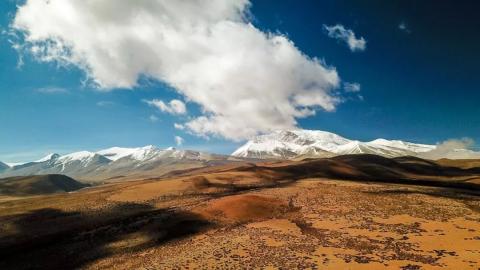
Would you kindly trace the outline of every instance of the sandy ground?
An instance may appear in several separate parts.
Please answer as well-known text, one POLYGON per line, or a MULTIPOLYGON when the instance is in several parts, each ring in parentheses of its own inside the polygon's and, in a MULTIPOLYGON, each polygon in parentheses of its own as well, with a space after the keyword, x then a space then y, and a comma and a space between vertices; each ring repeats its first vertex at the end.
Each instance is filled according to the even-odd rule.
POLYGON ((389 185, 369 185, 350 182, 322 181, 311 179, 288 187, 268 189, 208 200, 188 209, 216 222, 217 226, 204 232, 165 245, 153 247, 137 252, 118 255, 92 263, 86 268, 97 269, 119 268, 158 269, 252 269, 464 269, 480 269, 480 200, 435 188, 406 187, 389 185))

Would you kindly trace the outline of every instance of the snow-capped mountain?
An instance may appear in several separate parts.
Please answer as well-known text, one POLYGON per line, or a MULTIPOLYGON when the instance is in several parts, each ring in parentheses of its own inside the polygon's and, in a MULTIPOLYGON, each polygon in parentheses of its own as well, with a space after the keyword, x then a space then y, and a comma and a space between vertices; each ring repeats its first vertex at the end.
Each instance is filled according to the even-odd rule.
POLYGON ((24 163, 18 163, 11 166, 6 164, 0 163, 0 177, 42 174, 64 174, 68 176, 83 180, 102 179, 154 171, 159 173, 163 173, 181 168, 186 168, 202 166, 213 160, 228 160, 229 156, 224 156, 189 150, 180 150, 173 148, 161 149, 150 145, 145 147, 129 148, 113 147, 95 152, 83 151, 76 152, 61 156, 57 154, 50 154, 36 161, 24 163))
POLYGON ((128 148, 114 147, 102 150, 96 153, 101 155, 113 161, 126 157, 129 157, 136 160, 145 160, 158 154, 161 150, 154 146, 150 145, 149 146, 134 148, 128 148))
POLYGON ((415 155, 433 150, 436 146, 432 145, 418 144, 394 140, 377 139, 369 142, 363 142, 355 140, 350 140, 333 133, 323 131, 309 130, 282 130, 263 135, 258 136, 249 141, 232 153, 232 156, 247 158, 277 158, 288 159, 300 157, 327 157, 336 155, 355 154, 375 154, 387 157, 394 157, 410 155, 415 155))
POLYGON ((69 172, 70 174, 74 173, 84 173, 101 167, 110 163, 112 161, 107 158, 99 154, 87 151, 81 151, 61 156, 57 158, 48 160, 47 162, 53 166, 51 167, 59 173, 69 172))
POLYGON ((186 159, 194 160, 211 159, 213 154, 189 150, 179 150, 171 147, 164 149, 160 149, 154 146, 150 145, 145 147, 133 148, 128 148, 114 147, 103 150, 95 152, 113 161, 117 161, 123 159, 128 159, 134 161, 141 162, 152 161, 160 159, 175 159, 179 160, 186 159))

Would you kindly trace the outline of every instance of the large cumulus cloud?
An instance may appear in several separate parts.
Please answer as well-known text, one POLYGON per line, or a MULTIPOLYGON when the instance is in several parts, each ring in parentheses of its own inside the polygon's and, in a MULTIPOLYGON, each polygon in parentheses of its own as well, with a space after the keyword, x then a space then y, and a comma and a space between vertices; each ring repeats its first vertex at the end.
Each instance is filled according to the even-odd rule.
POLYGON ((317 59, 306 56, 285 35, 263 32, 249 22, 249 0, 72 0, 27 0, 18 10, 12 23, 12 30, 23 34, 22 47, 34 55, 37 60, 76 66, 85 71, 90 81, 102 90, 136 87, 140 75, 165 82, 174 88, 186 101, 198 104, 202 110, 202 114, 189 119, 183 126, 191 132, 203 136, 219 136, 235 140, 241 140, 260 133, 277 129, 296 128, 298 118, 311 116, 318 110, 333 111, 341 99, 335 92, 340 80, 336 70, 317 59))

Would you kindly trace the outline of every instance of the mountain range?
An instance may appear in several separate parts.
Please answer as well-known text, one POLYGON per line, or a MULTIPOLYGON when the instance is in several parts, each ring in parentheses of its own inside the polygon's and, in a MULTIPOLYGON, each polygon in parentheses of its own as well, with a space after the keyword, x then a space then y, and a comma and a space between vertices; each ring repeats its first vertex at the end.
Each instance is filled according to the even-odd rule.
POLYGON ((221 155, 189 150, 179 150, 174 148, 160 149, 152 145, 138 148, 129 148, 113 147, 95 152, 81 151, 65 155, 51 154, 33 162, 10 164, 0 162, 0 177, 23 176, 45 174, 63 174, 87 182, 112 181, 153 177, 157 177, 174 171, 227 163, 263 159, 281 159, 300 160, 308 158, 322 158, 342 155, 361 154, 373 154, 390 158, 405 156, 415 156, 429 159, 450 158, 459 158, 459 154, 467 153, 469 156, 480 157, 480 153, 465 149, 446 149, 436 145, 420 144, 396 140, 377 139, 365 142, 348 139, 330 132, 315 130, 282 130, 254 137, 230 155, 221 155))
POLYGON ((211 165, 224 161, 236 159, 231 157, 190 150, 179 150, 174 148, 160 149, 151 145, 137 148, 128 148, 114 147, 96 152, 82 151, 69 154, 62 156, 58 154, 50 154, 39 160, 22 164, 0 165, 0 177, 23 176, 45 174, 62 174, 88 182, 95 182, 110 179, 130 177, 145 177, 155 175, 161 175, 176 170, 186 169, 211 165))
POLYGON ((327 157, 351 154, 374 154, 386 157, 415 156, 437 149, 435 145, 419 144, 395 140, 377 139, 372 141, 364 142, 348 139, 333 133, 315 130, 282 130, 258 136, 250 140, 231 154, 233 156, 247 158, 262 158, 260 159, 272 158, 287 159, 317 157, 327 157))

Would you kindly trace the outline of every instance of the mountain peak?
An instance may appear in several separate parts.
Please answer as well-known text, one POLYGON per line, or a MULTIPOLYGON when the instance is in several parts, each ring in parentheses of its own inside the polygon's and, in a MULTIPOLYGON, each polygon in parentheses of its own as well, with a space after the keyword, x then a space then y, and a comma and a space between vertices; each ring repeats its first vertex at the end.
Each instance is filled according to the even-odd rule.
POLYGON ((77 160, 82 161, 86 161, 92 159, 96 154, 97 153, 86 151, 78 151, 80 152, 76 152, 61 156, 57 158, 57 160, 62 161, 73 161, 77 160))
POLYGON ((52 160, 57 159, 61 156, 60 155, 56 153, 51 153, 46 156, 34 162, 43 162, 52 160))
POLYGON ((148 145, 143 147, 129 148, 117 147, 113 147, 95 152, 113 161, 115 161, 125 157, 131 157, 135 159, 140 159, 148 153, 158 151, 158 148, 152 145, 148 145))
POLYGON ((148 150, 154 150, 158 149, 156 146, 152 145, 147 145, 143 147, 141 147, 141 149, 148 150))

